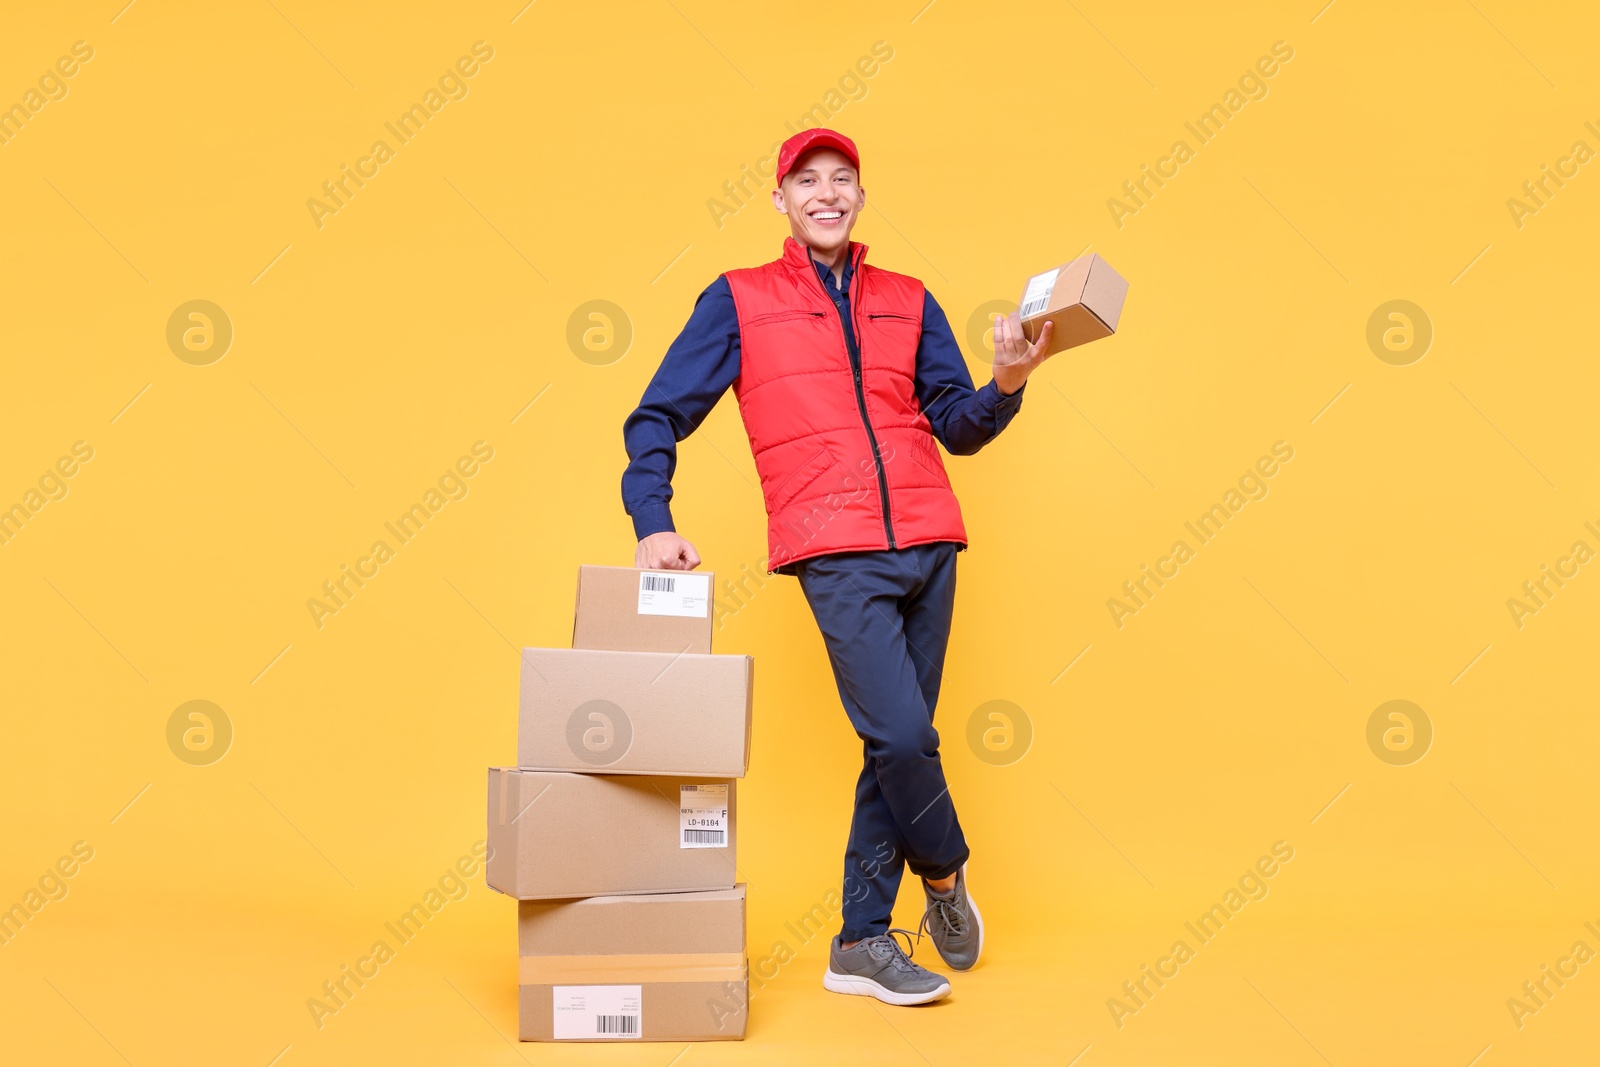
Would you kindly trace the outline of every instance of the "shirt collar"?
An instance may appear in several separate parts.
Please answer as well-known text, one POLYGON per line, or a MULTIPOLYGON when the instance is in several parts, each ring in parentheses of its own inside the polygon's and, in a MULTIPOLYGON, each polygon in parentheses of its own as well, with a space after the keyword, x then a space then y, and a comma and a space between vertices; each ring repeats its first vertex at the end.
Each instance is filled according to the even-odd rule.
MULTIPOLYGON (((813 258, 811 262, 825 288, 834 288, 832 280, 832 269, 826 264, 813 258)), ((848 293, 853 272, 853 256, 846 259, 841 273, 842 283, 838 288, 839 292, 848 293)))

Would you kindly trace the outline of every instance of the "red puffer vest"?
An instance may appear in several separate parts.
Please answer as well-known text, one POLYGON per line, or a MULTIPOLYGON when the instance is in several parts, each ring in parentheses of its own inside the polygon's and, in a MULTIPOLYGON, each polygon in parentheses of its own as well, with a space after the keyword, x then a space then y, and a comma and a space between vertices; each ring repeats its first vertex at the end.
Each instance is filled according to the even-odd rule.
POLYGON ((901 548, 938 541, 967 542, 962 517, 927 419, 915 395, 916 354, 921 332, 924 289, 919 280, 865 264, 866 245, 850 242, 853 271, 849 299, 857 350, 850 349, 838 310, 822 286, 807 248, 789 236, 779 259, 762 266, 725 272, 736 306, 741 342, 740 374, 733 387, 751 445, 768 515, 769 572, 792 573, 793 562, 821 554, 901 548))

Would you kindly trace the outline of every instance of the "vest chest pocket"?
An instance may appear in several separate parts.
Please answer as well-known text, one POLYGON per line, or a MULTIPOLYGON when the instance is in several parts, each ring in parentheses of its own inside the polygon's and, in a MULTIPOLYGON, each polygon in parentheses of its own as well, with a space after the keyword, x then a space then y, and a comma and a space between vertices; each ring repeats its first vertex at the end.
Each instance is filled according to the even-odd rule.
POLYGON ((921 331, 921 322, 916 316, 898 313, 881 313, 870 313, 866 316, 872 326, 881 330, 884 337, 895 343, 909 343, 913 348, 920 341, 921 331))
POLYGON ((785 310, 755 315, 742 324, 746 327, 755 327, 789 320, 812 318, 821 318, 825 312, 806 310, 785 310))
POLYGON ((908 376, 914 376, 916 356, 921 337, 921 321, 917 316, 894 312, 873 312, 866 315, 868 337, 863 345, 863 356, 874 366, 892 368, 908 376))

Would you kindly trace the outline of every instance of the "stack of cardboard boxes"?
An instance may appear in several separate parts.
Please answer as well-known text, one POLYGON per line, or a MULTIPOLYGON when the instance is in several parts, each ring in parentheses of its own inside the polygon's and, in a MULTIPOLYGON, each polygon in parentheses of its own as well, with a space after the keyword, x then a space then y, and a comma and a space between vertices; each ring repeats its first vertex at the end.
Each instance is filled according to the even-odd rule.
POLYGON ((753 660, 748 656, 711 654, 713 574, 586 566, 580 568, 572 649, 527 648, 523 651, 517 766, 489 768, 487 884, 519 901, 519 1015, 522 1040, 703 1040, 743 1038, 748 1000, 744 885, 736 882, 736 782, 745 772, 749 758, 753 660))

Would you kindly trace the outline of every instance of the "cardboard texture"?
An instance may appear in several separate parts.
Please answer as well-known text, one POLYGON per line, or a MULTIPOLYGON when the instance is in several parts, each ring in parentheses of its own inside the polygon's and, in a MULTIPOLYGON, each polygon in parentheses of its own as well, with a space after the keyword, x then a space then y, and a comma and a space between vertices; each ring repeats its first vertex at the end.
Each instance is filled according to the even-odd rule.
POLYGON ((594 1040, 693 1041, 743 1038, 747 1022, 748 978, 745 932, 745 885, 739 884, 727 890, 599 897, 576 900, 521 902, 518 909, 520 1039, 529 1041, 594 1040))
POLYGON ((1031 277, 1025 285, 1019 313, 1025 337, 1035 343, 1046 320, 1054 321, 1054 330, 1047 354, 1063 351, 1113 334, 1117 329, 1129 284, 1097 254, 1091 253, 1054 269, 1053 285, 1048 271, 1031 277))
POLYGON ((708 571, 673 571, 582 565, 579 570, 572 648, 605 650, 711 654, 715 575, 708 571))
POLYGON ((612 774, 689 774, 738 778, 746 773, 750 749, 753 678, 753 657, 737 655, 529 648, 523 650, 517 764, 525 768, 612 774))
POLYGON ((735 881, 737 832, 735 782, 701 776, 619 776, 536 771, 505 767, 489 769, 486 880, 491 889, 522 900, 733 888, 735 881), (685 829, 681 786, 727 786, 722 830, 685 829), (707 840, 725 841, 725 847, 707 847, 707 840))

